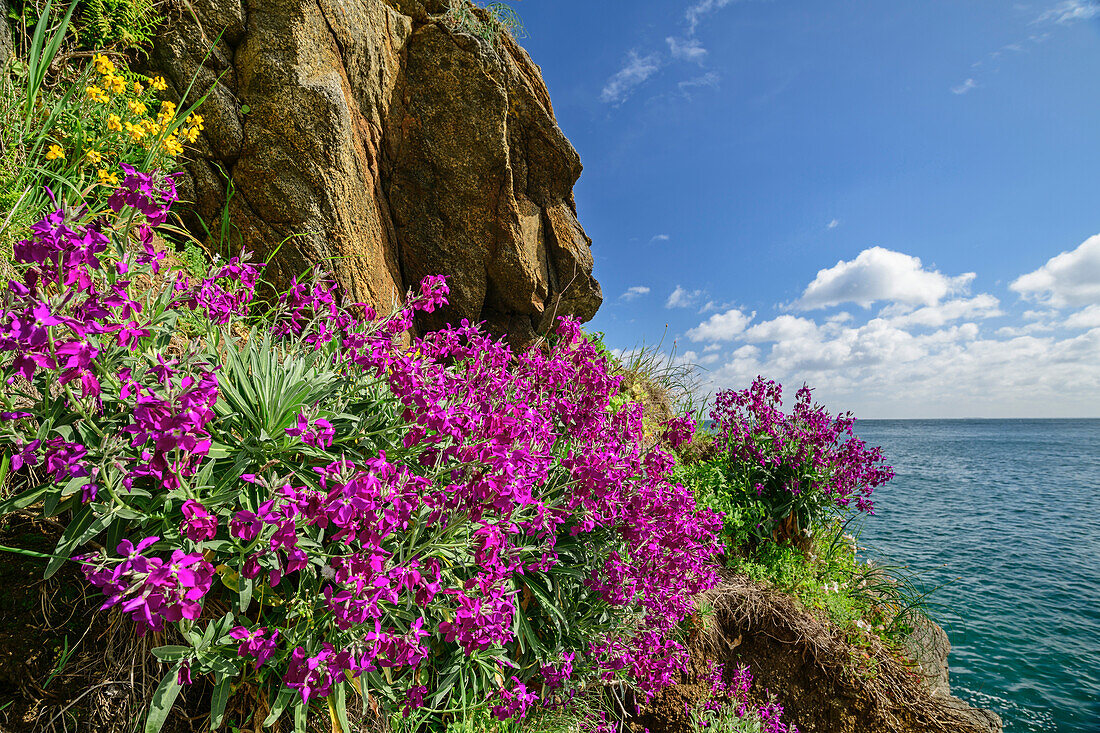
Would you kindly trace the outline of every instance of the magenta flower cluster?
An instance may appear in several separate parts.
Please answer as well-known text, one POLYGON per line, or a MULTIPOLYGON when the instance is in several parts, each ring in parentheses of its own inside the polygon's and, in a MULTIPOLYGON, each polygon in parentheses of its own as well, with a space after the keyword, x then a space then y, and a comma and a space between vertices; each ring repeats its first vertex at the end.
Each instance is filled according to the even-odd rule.
MULTIPOLYGON (((701 729, 707 729, 724 717, 734 717, 739 720, 751 722, 753 730, 762 733, 799 733, 796 725, 784 723, 782 719, 783 707, 773 700, 760 705, 749 699, 753 686, 753 677, 747 666, 736 667, 731 673, 727 674, 723 665, 713 661, 708 661, 709 693, 695 711, 685 703, 685 713, 695 717, 701 729)), ((721 725, 715 727, 726 731, 730 727, 721 725)))
MULTIPOLYGON (((232 609, 223 629, 178 662, 178 679, 225 672, 251 667, 262 680, 307 705, 355 677, 358 690, 385 678, 406 705, 445 708, 464 696, 502 718, 517 717, 588 680, 628 677, 646 695, 677 680, 689 661, 676 627, 692 610, 692 598, 715 583, 718 516, 696 508, 691 492, 671 479, 674 456, 645 438, 640 405, 611 408, 620 382, 574 320, 560 319, 550 347, 517 352, 467 322, 408 341, 415 311, 431 312, 447 302, 445 278, 425 278, 404 308, 383 319, 363 304, 346 304, 338 287, 326 277, 291 284, 262 328, 276 338, 239 340, 261 268, 237 257, 199 279, 168 272, 163 290, 135 295, 134 280, 164 266, 153 233, 176 196, 171 181, 130 170, 109 203, 115 216, 77 223, 73 213, 53 212, 16 248, 22 280, 10 283, 0 307, 0 352, 11 353, 3 376, 29 381, 37 403, 19 411, 5 395, 0 432, 12 447, 14 480, 29 482, 30 468, 43 464, 59 511, 72 509, 138 542, 123 539, 114 552, 77 555, 88 581, 132 619, 140 633, 213 622, 208 606, 232 609), (308 363, 293 391, 240 383, 256 374, 232 371, 224 350, 273 348, 268 364, 290 381, 295 364, 308 363), (473 680, 486 663, 496 664, 501 682, 469 689, 445 684, 444 670, 467 664, 473 680), (203 316, 215 336, 183 344, 171 339, 180 308, 203 316), (300 393, 312 395, 281 414, 278 407, 300 393)), ((694 424, 683 417, 665 426, 669 445, 689 440, 694 424)))
POLYGON ((118 560, 109 560, 99 555, 93 555, 75 558, 81 562, 88 582, 102 591, 107 597, 102 609, 118 606, 131 616, 139 633, 163 630, 165 622, 176 623, 184 619, 197 620, 202 609, 201 601, 211 588, 215 568, 199 553, 186 553, 179 549, 173 550, 168 560, 143 554, 161 538, 153 536, 142 539, 136 546, 124 538, 117 547, 118 560))
MULTIPOLYGON (((832 417, 822 405, 812 404, 810 388, 804 386, 798 390, 793 408, 789 413, 783 412, 781 384, 758 377, 749 388, 737 391, 730 390, 718 393, 711 416, 718 434, 718 441, 745 481, 765 501, 788 510, 793 507, 801 529, 809 529, 807 522, 830 505, 873 514, 872 492, 894 476, 893 470, 885 464, 880 448, 870 448, 854 434, 855 419, 848 413, 832 417)), ((770 517, 774 523, 783 520, 785 515, 770 517)))

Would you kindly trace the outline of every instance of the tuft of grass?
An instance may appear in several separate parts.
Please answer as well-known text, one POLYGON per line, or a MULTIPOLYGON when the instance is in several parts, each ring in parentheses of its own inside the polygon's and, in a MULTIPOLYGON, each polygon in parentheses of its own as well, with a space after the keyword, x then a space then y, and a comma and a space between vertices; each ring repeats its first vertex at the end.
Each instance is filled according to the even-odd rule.
POLYGON ((805 550, 786 544, 766 542, 740 556, 728 558, 729 568, 755 581, 771 585, 794 596, 806 608, 819 613, 847 632, 850 642, 858 646, 871 633, 897 652, 902 652, 904 642, 914 631, 921 620, 930 618, 929 590, 924 587, 919 578, 903 567, 882 565, 858 559, 858 536, 848 532, 849 524, 836 521, 813 534, 805 550))
POLYGON ((451 0, 447 11, 444 16, 444 22, 454 32, 476 37, 491 48, 497 49, 501 36, 507 34, 518 40, 527 37, 525 28, 514 8, 503 2, 492 2, 482 5, 470 0, 451 0))
POLYGON ((681 415, 685 413, 700 415, 710 396, 700 396, 699 392, 701 367, 677 357, 677 344, 673 343, 669 350, 663 350, 664 336, 656 345, 643 344, 619 357, 620 369, 627 383, 649 383, 663 391, 674 413, 681 415))

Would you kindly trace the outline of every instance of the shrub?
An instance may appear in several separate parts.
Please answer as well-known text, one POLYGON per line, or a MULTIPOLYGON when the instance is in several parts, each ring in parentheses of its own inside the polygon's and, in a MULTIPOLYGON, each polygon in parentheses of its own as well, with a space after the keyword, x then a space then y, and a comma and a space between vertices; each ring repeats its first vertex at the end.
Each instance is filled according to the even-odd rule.
POLYGON ((12 493, 0 513, 33 507, 65 525, 45 575, 74 557, 113 609, 161 644, 152 653, 171 666, 152 700, 147 730, 162 725, 181 687, 204 675, 213 683, 211 725, 221 723, 231 691, 252 695, 270 724, 286 713, 302 731, 312 708, 326 704, 342 730, 348 730, 346 698, 356 693, 383 715, 411 716, 410 727, 489 711, 498 719, 520 718, 535 708, 560 702, 588 683, 628 679, 646 694, 672 681, 688 662, 676 625, 691 612, 691 597, 713 584, 716 519, 670 478, 673 458, 661 448, 644 448, 639 407, 610 408, 618 383, 574 321, 562 319, 553 348, 517 353, 466 323, 400 345, 415 310, 431 311, 446 301, 444 279, 428 277, 403 309, 380 319, 365 305, 347 304, 325 276, 293 283, 266 314, 250 310, 261 267, 242 257, 216 263, 203 277, 164 272, 154 233, 176 196, 170 178, 128 168, 103 217, 59 209, 37 224, 15 251, 20 278, 9 283, 0 312, 0 372, 9 386, 0 403, 0 434, 6 447, 0 471, 12 493), (178 337, 175 325, 188 313, 199 316, 204 330, 191 340, 178 337))
POLYGON ((711 415, 720 452, 715 460, 694 468, 703 502, 725 513, 725 537, 733 547, 768 540, 798 543, 831 513, 873 512, 872 491, 893 476, 893 470, 884 463, 880 448, 870 448, 853 434, 855 421, 850 413, 832 417, 822 406, 811 403, 811 390, 805 386, 798 390, 794 407, 789 414, 782 411, 782 386, 759 376, 747 390, 718 392, 711 415))

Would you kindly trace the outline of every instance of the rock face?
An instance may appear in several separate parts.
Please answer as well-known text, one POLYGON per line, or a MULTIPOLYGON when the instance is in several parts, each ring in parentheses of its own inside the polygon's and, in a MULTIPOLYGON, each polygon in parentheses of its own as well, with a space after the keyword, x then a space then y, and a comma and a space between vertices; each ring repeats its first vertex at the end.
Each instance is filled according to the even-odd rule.
POLYGON ((278 284, 316 264, 327 264, 351 295, 383 310, 427 274, 448 275, 452 305, 418 324, 427 330, 464 319, 487 321, 490 330, 527 343, 559 314, 591 319, 603 298, 593 276, 590 242, 577 220, 572 188, 582 169, 578 156, 558 127, 538 67, 509 36, 490 42, 455 28, 443 0, 191 0, 192 10, 173 18, 154 43, 149 65, 165 76, 178 98, 195 78, 195 90, 211 90, 200 111, 206 120, 199 158, 190 164, 180 192, 192 202, 188 226, 218 221, 225 202, 245 248, 270 261, 278 284))

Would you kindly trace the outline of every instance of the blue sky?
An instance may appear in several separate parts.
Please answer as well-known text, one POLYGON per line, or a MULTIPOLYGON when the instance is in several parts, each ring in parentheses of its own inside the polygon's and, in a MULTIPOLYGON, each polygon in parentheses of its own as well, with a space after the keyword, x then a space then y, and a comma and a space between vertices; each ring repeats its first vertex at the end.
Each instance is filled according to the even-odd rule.
POLYGON ((806 381, 832 409, 852 409, 859 417, 1100 417, 1100 5, 1088 0, 925 0, 903 3, 876 0, 589 0, 525 0, 513 3, 528 28, 524 45, 543 70, 560 124, 579 152, 586 168, 575 190, 580 218, 590 236, 606 303, 592 324, 614 349, 674 341, 680 357, 703 366, 703 390, 743 386, 760 373, 793 386, 806 381))

